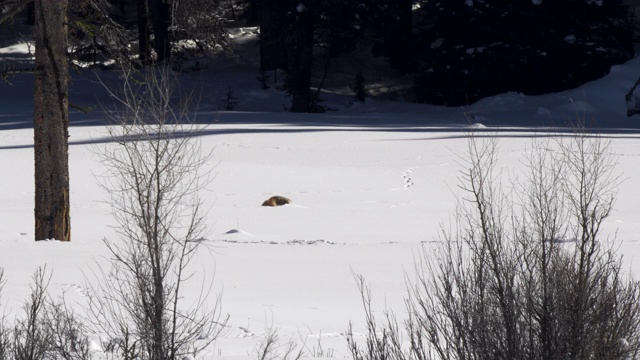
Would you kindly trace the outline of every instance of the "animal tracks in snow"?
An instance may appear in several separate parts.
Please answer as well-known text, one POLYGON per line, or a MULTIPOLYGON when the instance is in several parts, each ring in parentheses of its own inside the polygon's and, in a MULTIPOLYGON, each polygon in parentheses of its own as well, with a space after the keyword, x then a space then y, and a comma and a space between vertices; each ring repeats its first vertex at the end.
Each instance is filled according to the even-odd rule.
POLYGON ((282 242, 280 241, 258 240, 242 240, 222 239, 219 239, 210 241, 220 243, 243 244, 247 244, 270 245, 346 245, 346 243, 338 243, 331 241, 321 240, 300 240, 296 239, 282 242))
POLYGON ((409 168, 403 172, 401 176, 404 182, 404 188, 407 189, 413 186, 414 184, 411 174, 415 171, 415 167, 411 167, 409 168))
POLYGON ((83 297, 87 297, 89 294, 87 289, 78 285, 74 284, 61 284, 69 289, 73 289, 79 295, 83 297))

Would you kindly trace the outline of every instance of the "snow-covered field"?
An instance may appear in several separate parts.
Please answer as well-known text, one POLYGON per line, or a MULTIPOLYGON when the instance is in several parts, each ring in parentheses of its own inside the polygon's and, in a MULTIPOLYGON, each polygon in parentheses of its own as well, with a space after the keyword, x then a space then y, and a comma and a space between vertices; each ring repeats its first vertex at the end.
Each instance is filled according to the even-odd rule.
MULTIPOLYGON (((640 118, 627 118, 624 95, 640 74, 640 57, 614 68, 609 76, 568 92, 532 97, 515 94, 501 94, 465 108, 446 108, 378 100, 352 105, 348 95, 325 93, 326 104, 337 110, 323 114, 290 114, 281 109, 289 101, 277 90, 260 91, 253 66, 237 59, 212 63, 206 71, 183 75, 184 84, 200 84, 202 91, 197 121, 205 126, 196 135, 205 150, 213 150, 213 160, 207 164, 216 177, 201 195, 209 207, 207 244, 192 270, 214 277, 215 292, 222 295, 222 312, 230 315, 229 327, 208 352, 210 357, 249 357, 269 326, 278 329, 282 337, 307 344, 307 356, 314 356, 321 345, 327 357, 343 358, 348 355, 343 334, 352 320, 356 331, 364 331, 363 313, 354 274, 362 274, 372 286, 375 309, 391 308, 402 318, 406 276, 412 275, 414 259, 437 244, 440 226, 448 222, 454 208, 458 176, 469 132, 499 138, 500 164, 513 176, 521 170, 525 151, 533 139, 554 133, 571 134, 567 126, 582 117, 609 139, 624 179, 615 208, 604 231, 617 241, 631 271, 640 276, 640 216, 640 118), (240 101, 235 112, 217 111, 229 84, 240 101), (283 195, 294 201, 291 205, 275 208, 259 206, 271 195, 283 195)), ((30 276, 42 264, 54 272, 48 292, 53 296, 64 294, 68 300, 81 301, 86 294, 85 274, 107 254, 102 238, 115 238, 106 193, 100 189, 94 176, 102 171, 93 151, 109 145, 100 110, 71 114, 70 154, 72 242, 33 242, 33 183, 32 76, 25 74, 9 78, 10 84, 0 83, 0 266, 8 279, 0 300, 5 314, 16 313, 29 291, 30 276)), ((89 72, 82 71, 73 75, 70 100, 79 107, 109 103, 108 97, 89 72)), ((20 55, 23 47, 4 48, 5 59, 20 55)), ((187 291, 186 301, 202 284, 194 280, 187 291)))

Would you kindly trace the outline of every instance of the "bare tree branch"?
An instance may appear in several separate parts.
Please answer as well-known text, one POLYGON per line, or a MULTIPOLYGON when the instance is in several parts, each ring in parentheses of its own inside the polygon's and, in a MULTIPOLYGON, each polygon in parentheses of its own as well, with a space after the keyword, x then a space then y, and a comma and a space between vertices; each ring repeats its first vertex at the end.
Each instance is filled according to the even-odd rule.
POLYGON ((127 77, 122 93, 112 93, 120 106, 109 113, 111 124, 108 131, 114 142, 96 152, 108 173, 101 178, 103 188, 108 191, 119 241, 104 239, 111 256, 111 269, 98 268, 93 274, 104 286, 94 287, 89 309, 97 320, 94 326, 101 329, 112 339, 125 338, 126 342, 110 342, 112 348, 121 354, 140 353, 142 358, 157 359, 172 359, 189 354, 193 355, 216 339, 226 320, 219 313, 219 299, 209 304, 212 284, 205 284, 199 298, 184 300, 183 287, 194 274, 189 270, 189 264, 203 243, 201 239, 206 229, 202 201, 197 194, 210 180, 210 170, 202 170, 210 158, 210 153, 203 153, 195 135, 198 128, 192 121, 191 95, 178 92, 176 80, 168 69, 150 69, 141 85, 135 84, 127 77))

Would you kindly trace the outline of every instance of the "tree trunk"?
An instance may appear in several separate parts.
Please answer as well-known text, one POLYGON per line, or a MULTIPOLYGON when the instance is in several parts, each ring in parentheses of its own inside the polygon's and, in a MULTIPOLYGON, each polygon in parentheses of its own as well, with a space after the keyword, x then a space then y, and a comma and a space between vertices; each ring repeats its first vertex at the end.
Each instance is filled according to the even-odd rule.
POLYGON ((413 0, 398 0, 395 6, 398 15, 397 20, 390 31, 391 35, 390 42, 390 63, 392 67, 402 70, 409 70, 413 65, 412 32, 412 12, 413 0))
POLYGON ((140 62, 142 65, 146 65, 150 62, 151 58, 150 53, 150 49, 149 14, 149 10, 147 2, 143 1, 138 1, 136 10, 137 12, 138 40, 138 50, 140 62))
POLYGON ((260 70, 263 71, 279 69, 288 70, 287 55, 287 49, 285 41, 285 34, 283 30, 283 25, 286 21, 286 5, 291 1, 284 0, 272 1, 263 0, 258 4, 260 15, 260 70))
POLYGON ((68 0, 35 0, 35 21, 34 34, 36 50, 34 96, 34 144, 35 166, 35 240, 55 239, 63 241, 70 241, 69 173, 68 166, 68 71, 67 48, 67 18, 68 0))
POLYGON ((160 62, 170 57, 171 51, 169 35, 169 27, 171 22, 170 11, 170 4, 168 4, 166 0, 148 0, 148 4, 151 16, 151 20, 154 37, 154 47, 157 57, 157 61, 160 62))
POLYGON ((313 60, 313 49, 314 27, 312 12, 308 5, 302 11, 298 11, 296 22, 294 26, 292 43, 289 50, 290 54, 288 81, 289 89, 292 96, 292 101, 291 112, 309 112, 311 100, 311 79, 313 60))

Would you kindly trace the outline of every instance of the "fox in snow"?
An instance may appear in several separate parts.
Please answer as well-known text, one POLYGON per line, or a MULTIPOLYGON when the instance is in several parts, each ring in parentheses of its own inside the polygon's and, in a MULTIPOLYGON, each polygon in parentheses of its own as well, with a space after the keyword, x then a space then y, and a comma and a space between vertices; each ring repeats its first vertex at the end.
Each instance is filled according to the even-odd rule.
POLYGON ((261 206, 269 206, 271 207, 280 206, 291 203, 291 200, 285 197, 281 196, 273 196, 263 202, 261 206))

